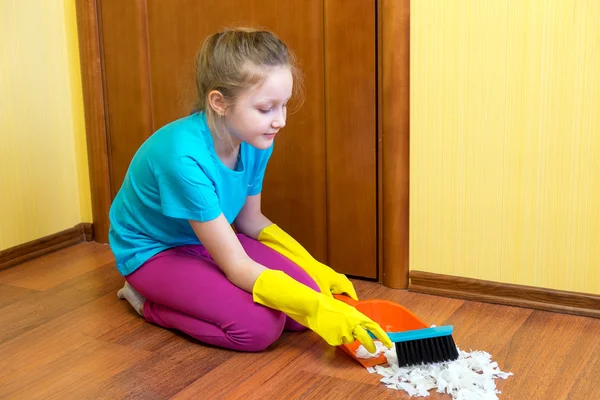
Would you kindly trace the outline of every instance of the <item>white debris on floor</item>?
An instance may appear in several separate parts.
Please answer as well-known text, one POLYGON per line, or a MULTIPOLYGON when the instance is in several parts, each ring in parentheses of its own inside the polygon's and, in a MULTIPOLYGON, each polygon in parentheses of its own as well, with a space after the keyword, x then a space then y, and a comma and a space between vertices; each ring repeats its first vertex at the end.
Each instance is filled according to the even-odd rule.
MULTIPOLYGON (((445 393, 450 394, 454 400, 497 400, 500 392, 496 388, 495 379, 500 378, 505 379, 514 374, 501 371, 497 363, 493 362, 489 353, 482 351, 465 352, 457 348, 459 353, 459 358, 454 361, 441 363, 400 368, 397 364, 397 359, 395 347, 389 350, 383 346, 388 364, 368 368, 369 373, 376 373, 382 376, 381 382, 391 389, 406 391, 411 397, 415 396, 428 397, 430 389, 436 389, 438 393, 445 393)), ((373 357, 363 346, 359 346, 356 353, 358 357, 364 358, 373 357), (368 357, 360 357, 365 354, 368 357)), ((379 351, 379 341, 375 341, 379 351)))
POLYGON ((369 353, 367 349, 362 345, 361 345, 357 348, 356 353, 355 353, 358 358, 365 359, 375 358, 380 356, 383 353, 388 350, 387 347, 380 341, 377 340, 373 341, 376 346, 376 352, 374 353, 369 353))

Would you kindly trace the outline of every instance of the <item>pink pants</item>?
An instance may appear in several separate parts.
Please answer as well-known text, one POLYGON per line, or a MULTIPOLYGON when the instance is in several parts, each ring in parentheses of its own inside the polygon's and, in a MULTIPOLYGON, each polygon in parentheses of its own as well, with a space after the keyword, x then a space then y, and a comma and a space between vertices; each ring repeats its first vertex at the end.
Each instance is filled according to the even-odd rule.
MULTIPOLYGON (((251 294, 232 284, 201 245, 189 245, 170 249, 157 254, 132 273, 125 277, 131 286, 147 299, 143 311, 146 320, 163 327, 178 330, 208 344, 240 351, 260 351, 265 349, 279 338, 283 330, 301 330, 305 328, 281 312, 255 303, 251 294)), ((238 238, 249 256, 254 260, 268 268, 283 271, 296 280, 318 291, 318 286, 306 272, 288 259, 261 243, 239 233, 238 238)))

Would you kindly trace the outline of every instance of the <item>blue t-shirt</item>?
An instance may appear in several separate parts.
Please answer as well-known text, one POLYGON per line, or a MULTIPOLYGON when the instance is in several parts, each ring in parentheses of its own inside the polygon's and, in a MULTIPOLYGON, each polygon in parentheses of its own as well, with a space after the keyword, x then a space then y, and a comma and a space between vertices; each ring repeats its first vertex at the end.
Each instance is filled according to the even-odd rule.
POLYGON ((131 161, 123 183, 111 206, 109 216, 110 220, 109 243, 115 256, 118 270, 124 276, 130 274, 155 254, 172 247, 200 243, 188 220, 207 221, 214 219, 223 213, 229 223, 233 222, 245 203, 246 197, 260 193, 266 166, 273 150, 273 146, 265 150, 259 150, 246 143, 241 143, 240 156, 236 170, 230 169, 221 162, 216 153, 213 140, 204 113, 196 113, 173 122, 159 129, 142 144, 131 161))

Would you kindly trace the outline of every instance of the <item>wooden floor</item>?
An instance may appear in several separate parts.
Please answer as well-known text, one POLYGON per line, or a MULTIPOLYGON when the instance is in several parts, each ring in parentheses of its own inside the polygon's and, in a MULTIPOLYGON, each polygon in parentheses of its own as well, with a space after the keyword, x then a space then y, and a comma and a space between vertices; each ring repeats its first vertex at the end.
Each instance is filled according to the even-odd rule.
MULTIPOLYGON (((314 333, 286 333, 275 345, 261 353, 248 354, 208 347, 184 336, 147 323, 137 316, 126 302, 118 299, 115 293, 124 281, 115 270, 113 258, 107 245, 84 243, 0 272, 0 399, 6 399, 161 398, 192 399, 409 399, 405 393, 391 390, 380 384, 378 375, 369 373, 340 350, 329 346, 314 333)), ((374 283, 355 281, 360 298, 385 298, 404 304, 429 324, 454 324, 456 345, 466 350, 488 350, 503 370, 515 374, 505 381, 497 380, 503 399, 600 399, 600 320, 546 312, 429 296, 388 289, 374 283)), ((431 399, 450 399, 448 395, 434 394, 431 399)))

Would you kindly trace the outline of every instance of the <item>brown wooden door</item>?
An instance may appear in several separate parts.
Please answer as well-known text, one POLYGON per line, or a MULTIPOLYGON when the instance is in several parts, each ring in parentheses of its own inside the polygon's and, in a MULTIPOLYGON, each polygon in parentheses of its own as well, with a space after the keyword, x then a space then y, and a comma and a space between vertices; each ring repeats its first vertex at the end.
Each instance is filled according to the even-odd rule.
POLYGON ((305 79, 305 102, 298 112, 288 116, 287 126, 277 139, 274 154, 267 171, 263 195, 263 212, 301 242, 316 258, 349 275, 377 278, 377 200, 376 37, 376 0, 347 1, 341 0, 219 0, 97 0, 102 65, 111 192, 113 198, 122 182, 131 158, 143 141, 161 126, 190 112, 194 94, 194 56, 203 40, 208 34, 229 26, 253 26, 273 30, 291 47, 298 57, 305 79))

